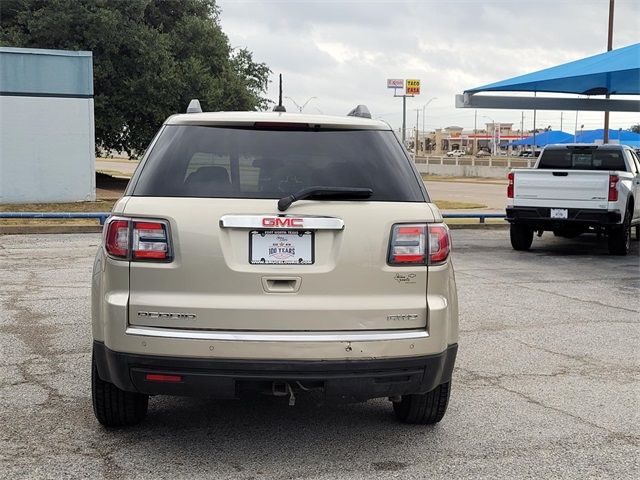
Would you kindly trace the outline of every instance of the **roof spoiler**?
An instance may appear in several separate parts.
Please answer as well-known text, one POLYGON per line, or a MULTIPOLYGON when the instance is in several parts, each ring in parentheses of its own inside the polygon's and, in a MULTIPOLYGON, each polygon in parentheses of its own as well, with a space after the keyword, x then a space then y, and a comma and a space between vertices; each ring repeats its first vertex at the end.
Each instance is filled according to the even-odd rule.
POLYGON ((370 112, 366 105, 359 104, 361 105, 357 105, 354 109, 350 111, 347 115, 350 116, 365 118, 371 119, 372 117, 370 112))

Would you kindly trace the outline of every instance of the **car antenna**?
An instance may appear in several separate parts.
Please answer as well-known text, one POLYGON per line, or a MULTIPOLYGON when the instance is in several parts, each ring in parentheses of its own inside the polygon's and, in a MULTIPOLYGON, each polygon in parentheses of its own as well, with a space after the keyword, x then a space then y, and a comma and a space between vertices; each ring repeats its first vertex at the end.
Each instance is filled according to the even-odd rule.
POLYGON ((273 111, 276 112, 286 112, 285 108, 282 104, 282 97, 283 99, 282 92, 282 74, 279 74, 279 101, 278 105, 274 106, 273 111))

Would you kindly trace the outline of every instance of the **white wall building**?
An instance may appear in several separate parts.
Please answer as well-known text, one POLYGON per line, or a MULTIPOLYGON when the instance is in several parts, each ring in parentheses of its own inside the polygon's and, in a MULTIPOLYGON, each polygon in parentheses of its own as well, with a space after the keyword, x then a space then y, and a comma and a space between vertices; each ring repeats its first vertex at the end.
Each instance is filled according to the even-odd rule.
POLYGON ((31 49, 0 47, 0 203, 69 202, 95 200, 95 168, 92 52, 31 49))

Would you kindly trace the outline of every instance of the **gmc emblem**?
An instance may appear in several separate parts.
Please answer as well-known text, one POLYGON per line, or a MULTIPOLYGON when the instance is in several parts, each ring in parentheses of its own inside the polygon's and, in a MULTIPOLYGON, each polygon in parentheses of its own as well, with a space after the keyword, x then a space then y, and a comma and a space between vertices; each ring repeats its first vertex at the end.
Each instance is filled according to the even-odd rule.
POLYGON ((293 228, 303 228, 303 218, 277 217, 266 217, 262 219, 262 226, 272 228, 284 227, 293 228))

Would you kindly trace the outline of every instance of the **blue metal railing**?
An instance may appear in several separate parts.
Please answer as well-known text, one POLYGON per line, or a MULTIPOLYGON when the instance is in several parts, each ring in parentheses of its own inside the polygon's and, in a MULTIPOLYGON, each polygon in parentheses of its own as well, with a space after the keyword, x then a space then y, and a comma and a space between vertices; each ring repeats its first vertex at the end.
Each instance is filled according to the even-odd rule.
MULTIPOLYGON (((87 219, 98 219, 101 226, 111 214, 108 212, 0 212, 0 219, 4 218, 9 219, 87 219)), ((479 223, 484 224, 486 219, 491 218, 505 218, 505 215, 500 213, 443 213, 443 218, 462 219, 479 219, 479 223)))
POLYGON ((479 219, 479 223, 484 224, 486 219, 491 218, 504 219, 506 214, 498 213, 442 213, 443 218, 459 218, 464 219, 466 218, 479 219))
POLYGON ((0 212, 0 219, 4 218, 9 219, 99 219, 100 225, 104 225, 105 220, 112 214, 108 212, 0 212))

